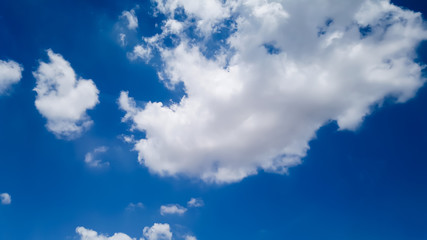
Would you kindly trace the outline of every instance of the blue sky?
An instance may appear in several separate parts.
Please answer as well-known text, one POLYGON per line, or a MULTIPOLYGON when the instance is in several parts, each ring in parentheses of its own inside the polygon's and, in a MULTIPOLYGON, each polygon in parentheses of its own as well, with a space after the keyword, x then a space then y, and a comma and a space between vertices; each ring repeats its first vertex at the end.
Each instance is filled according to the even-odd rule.
POLYGON ((427 60, 426 4, 415 1, 319 1, 308 4, 303 1, 116 1, 61 1, 3 0, 0 5, 0 195, 0 239, 74 239, 97 240, 104 239, 189 240, 200 239, 427 239, 427 126, 427 92, 423 67, 427 60))

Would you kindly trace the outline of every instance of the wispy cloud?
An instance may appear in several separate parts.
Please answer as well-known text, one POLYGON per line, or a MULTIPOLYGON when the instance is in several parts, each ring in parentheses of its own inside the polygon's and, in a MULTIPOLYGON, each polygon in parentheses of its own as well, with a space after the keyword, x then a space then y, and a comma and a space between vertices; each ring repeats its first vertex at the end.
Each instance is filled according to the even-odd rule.
POLYGON ((0 197, 1 204, 6 205, 12 204, 10 203, 12 202, 10 194, 6 193, 2 193, 1 192, 0 197))
POLYGON ((107 152, 109 147, 103 146, 95 148, 93 151, 87 153, 85 156, 85 163, 90 167, 97 168, 109 166, 109 162, 103 162, 102 160, 96 159, 98 155, 98 154, 107 152))
POLYGON ((204 206, 204 201, 202 199, 198 198, 191 198, 187 203, 187 207, 200 207, 204 206))
POLYGON ((135 211, 137 209, 144 209, 145 207, 143 203, 139 202, 135 203, 129 203, 129 204, 126 208, 127 211, 135 211))
POLYGON ((171 204, 167 205, 163 205, 160 207, 160 211, 161 215, 172 215, 174 214, 179 215, 183 215, 187 210, 186 208, 178 204, 171 204))

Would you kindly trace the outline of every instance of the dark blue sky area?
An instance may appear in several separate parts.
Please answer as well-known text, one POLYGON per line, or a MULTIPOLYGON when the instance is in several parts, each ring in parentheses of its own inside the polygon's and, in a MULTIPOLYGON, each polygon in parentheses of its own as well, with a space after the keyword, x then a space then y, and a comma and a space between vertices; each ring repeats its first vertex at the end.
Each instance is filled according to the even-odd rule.
MULTIPOLYGON (((422 240, 427 238, 427 87, 420 88, 416 97, 403 104, 386 103, 366 118, 362 126, 356 132, 340 131, 334 121, 320 129, 301 165, 291 168, 288 175, 264 173, 249 177, 237 183, 222 185, 207 184, 195 179, 167 177, 163 178, 152 174, 137 162, 137 152, 132 151, 132 145, 123 142, 118 136, 129 131, 130 124, 120 122, 125 113, 119 109, 116 101, 122 90, 131 90, 135 98, 143 102, 178 100, 182 97, 182 90, 170 91, 157 79, 156 68, 139 61, 131 62, 126 56, 126 50, 119 43, 117 25, 121 11, 133 8, 138 3, 139 31, 151 35, 159 30, 153 27, 157 20, 151 16, 150 4, 144 1, 20 1, 4 0, 0 2, 0 60, 12 59, 24 66, 23 79, 6 94, 0 97, 0 192, 8 192, 12 197, 12 205, 0 205, 0 239, 20 239, 41 240, 76 239, 75 227, 82 226, 107 234, 123 232, 132 237, 141 237, 143 226, 150 226, 155 222, 166 222, 179 232, 191 232, 199 239, 207 240, 214 239, 271 239, 366 240, 371 239, 422 240), (46 52, 49 48, 63 56, 71 65, 78 75, 86 79, 93 79, 100 92, 100 104, 87 112, 95 124, 78 139, 71 141, 59 140, 45 128, 46 121, 35 107, 35 80, 31 73, 37 69, 39 60, 47 61, 46 52), (183 216, 163 216, 159 214, 160 205, 175 203, 183 205, 192 197, 201 197, 205 203, 204 207, 191 209, 183 216), (85 154, 100 146, 109 146, 108 152, 102 155, 102 160, 110 162, 110 167, 103 169, 91 169, 84 164, 85 154), (144 209, 126 210, 129 203, 144 203, 144 209)), ((398 5, 427 14, 427 4, 419 1, 392 1, 398 5)), ((427 43, 418 49, 419 61, 427 63, 427 43)))

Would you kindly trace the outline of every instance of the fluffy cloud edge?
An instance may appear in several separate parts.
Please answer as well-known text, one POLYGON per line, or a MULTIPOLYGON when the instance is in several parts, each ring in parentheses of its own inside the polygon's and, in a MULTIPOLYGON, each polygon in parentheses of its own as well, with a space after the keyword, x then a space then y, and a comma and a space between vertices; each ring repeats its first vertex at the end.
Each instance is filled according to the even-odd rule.
POLYGON ((329 1, 306 4, 302 1, 290 1, 285 4, 277 1, 233 1, 221 2, 214 0, 201 4, 178 1, 155 1, 157 10, 167 18, 162 26, 162 33, 143 38, 143 42, 135 46, 131 59, 141 58, 147 62, 157 51, 165 67, 159 71, 159 77, 170 90, 180 83, 184 83, 186 94, 180 102, 167 105, 157 102, 149 102, 140 108, 126 91, 120 92, 119 107, 127 113, 122 120, 132 122, 132 128, 146 133, 146 139, 135 140, 135 148, 138 152, 138 160, 152 172, 164 176, 185 175, 202 179, 207 182, 224 183, 236 182, 261 170, 287 174, 288 168, 298 165, 309 149, 308 143, 315 135, 316 130, 331 120, 336 121, 341 130, 356 130, 373 106, 392 96, 400 103, 412 98, 425 81, 421 74, 422 66, 414 62, 415 48, 427 35, 421 15, 398 7, 385 0, 365 0, 355 1, 350 4, 339 4, 329 1), (233 30, 224 40, 224 44, 211 56, 207 56, 205 43, 224 26, 233 30), (177 22, 174 15, 176 9, 183 9, 188 16, 187 20, 177 22), (193 26, 201 41, 193 40, 185 32, 193 26), (177 39, 172 47, 166 47, 162 41, 172 35, 177 39), (227 20, 235 23, 227 25, 227 20))
POLYGON ((134 9, 129 10, 131 11, 123 11, 121 17, 121 18, 125 18, 127 20, 128 24, 127 26, 129 30, 136 30, 138 27, 138 19, 137 17, 134 9))
POLYGON ((0 60, 0 95, 4 94, 11 86, 19 82, 22 78, 22 73, 24 69, 20 64, 12 60, 6 60, 8 61, 0 60))
POLYGON ((99 102, 98 97, 99 91, 92 79, 88 79, 78 78, 69 62, 64 59, 60 54, 54 53, 51 49, 47 49, 47 54, 49 58, 49 63, 40 61, 39 67, 33 74, 36 80, 36 86, 33 90, 37 93, 36 96, 35 105, 40 114, 47 119, 46 127, 51 132, 55 134, 58 138, 69 139, 73 139, 78 137, 94 123, 87 114, 87 110, 93 109, 99 102))
MULTIPOLYGON (((174 235, 171 230, 170 224, 166 223, 155 223, 150 227, 147 226, 143 228, 142 233, 143 237, 138 240, 172 240, 174 235)), ((79 236, 81 240, 135 240, 138 238, 132 238, 128 235, 124 233, 114 233, 113 235, 109 236, 99 233, 91 229, 80 226, 75 229, 75 231, 79 236)), ((196 240, 196 238, 192 235, 187 234, 182 237, 178 237, 178 239, 191 240, 196 240)))
POLYGON ((178 204, 170 204, 166 205, 162 205, 160 208, 160 214, 163 215, 183 215, 188 209, 178 204))

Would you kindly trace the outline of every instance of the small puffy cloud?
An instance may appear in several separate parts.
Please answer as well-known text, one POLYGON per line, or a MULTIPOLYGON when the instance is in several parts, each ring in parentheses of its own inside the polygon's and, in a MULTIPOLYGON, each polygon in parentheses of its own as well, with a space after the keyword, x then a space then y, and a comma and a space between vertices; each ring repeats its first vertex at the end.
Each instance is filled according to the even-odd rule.
POLYGON ((187 206, 190 207, 200 207, 204 206, 204 201, 202 199, 198 198, 192 198, 187 202, 187 206))
POLYGON ((145 207, 143 203, 139 202, 137 203, 129 203, 129 204, 126 208, 127 211, 135 211, 137 209, 143 209, 145 207))
POLYGON ((94 158, 100 153, 106 153, 104 152, 108 151, 108 147, 104 146, 103 146, 95 148, 93 151, 87 153, 85 156, 85 163, 90 167, 98 168, 100 167, 109 166, 109 163, 107 162, 103 162, 100 160, 94 158))
POLYGON ((136 45, 133 50, 133 51, 128 53, 128 58, 131 60, 135 60, 139 58, 148 63, 152 56, 152 51, 150 47, 148 47, 141 45, 136 45))
POLYGON ((19 82, 22 77, 22 73, 23 69, 17 62, 10 60, 6 61, 0 60, 0 95, 4 93, 10 86, 18 82, 19 82))
POLYGON ((138 18, 136 17, 135 10, 133 9, 129 11, 123 11, 121 17, 121 18, 125 18, 128 22, 128 26, 127 24, 128 29, 133 30, 135 30, 138 26, 138 18))
POLYGON ((6 193, 2 193, 1 192, 0 197, 1 204, 6 205, 12 204, 11 203, 11 198, 10 194, 6 193))
POLYGON ((123 233, 116 233, 112 236, 110 237, 100 234, 93 230, 84 228, 85 227, 77 227, 76 229, 76 233, 79 234, 80 238, 80 240, 136 240, 136 238, 132 238, 127 235, 123 233))
POLYGON ((427 39, 427 32, 421 14, 394 5, 387 0, 321 1, 299 0, 280 1, 246 0, 217 1, 155 0, 158 13, 165 15, 161 33, 143 38, 143 42, 136 47, 141 57, 147 61, 153 51, 158 52, 162 63, 158 75, 168 89, 180 84, 184 86, 185 94, 180 101, 172 104, 151 101, 139 107, 127 92, 122 92, 119 101, 120 106, 126 113, 123 120, 132 122, 132 129, 144 132, 146 137, 135 141, 135 148, 138 152, 138 160, 152 172, 164 176, 187 176, 199 178, 207 182, 226 183, 238 181, 261 170, 284 174, 291 167, 298 165, 309 149, 309 142, 320 127, 332 121, 336 121, 340 130, 355 130, 371 112, 373 106, 380 105, 386 99, 393 99, 398 103, 404 102, 413 97, 425 81, 421 74, 423 66, 416 62, 416 48, 420 42, 427 39), (222 29, 224 37, 222 41, 213 41, 212 36, 222 29), (179 19, 174 16, 178 9, 185 11, 187 18, 179 19), (167 45, 164 40, 172 36, 178 41, 167 45), (183 30, 192 28, 198 33, 196 37, 183 30))
POLYGON ((181 206, 178 204, 171 204, 167 205, 163 205, 160 207, 160 211, 161 215, 169 215, 173 214, 182 215, 188 210, 185 207, 181 206))
POLYGON ((145 227, 143 230, 143 234, 145 238, 145 240, 171 240, 172 238, 172 232, 171 232, 169 224, 166 224, 156 223, 151 227, 145 227))
POLYGON ((37 81, 34 90, 37 94, 35 102, 36 107, 41 114, 47 119, 47 123, 46 128, 60 138, 74 138, 80 135, 84 130, 89 128, 93 123, 86 113, 87 110, 92 109, 99 103, 98 97, 99 91, 92 80, 77 78, 76 74, 68 61, 64 60, 62 56, 49 49, 47 52, 50 62, 49 63, 41 62, 39 68, 33 74, 37 81))
POLYGON ((122 135, 119 137, 123 142, 128 143, 135 143, 135 137, 132 135, 122 135))

